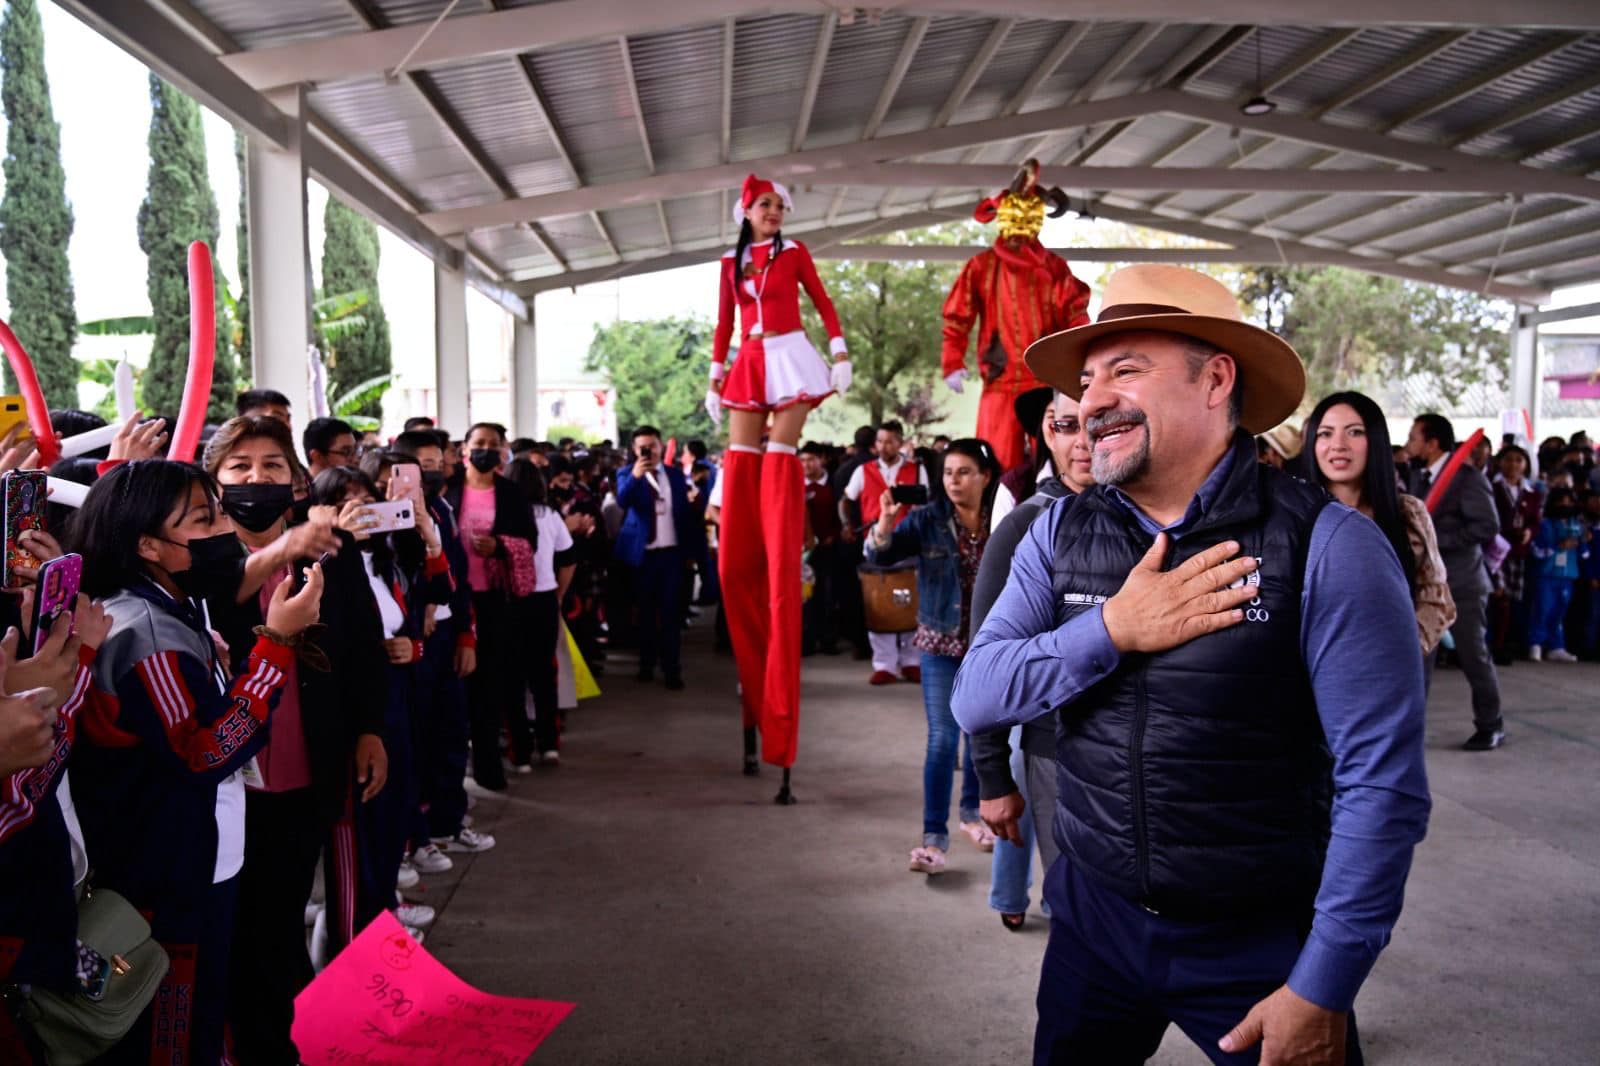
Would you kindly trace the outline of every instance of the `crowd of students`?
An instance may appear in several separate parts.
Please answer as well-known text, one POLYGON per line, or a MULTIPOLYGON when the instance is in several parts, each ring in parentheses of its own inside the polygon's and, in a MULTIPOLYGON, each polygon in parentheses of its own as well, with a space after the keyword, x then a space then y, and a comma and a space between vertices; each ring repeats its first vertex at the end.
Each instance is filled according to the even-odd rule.
MULTIPOLYGON (((167 966, 135 1025, 104 1048, 107 1062, 294 1063, 293 1000, 314 972, 386 908, 420 936, 434 915, 400 893, 496 841, 472 827, 472 790, 505 790, 510 776, 558 766, 575 660, 602 672, 609 649, 637 642, 643 683, 661 666, 668 688, 685 686, 676 634, 701 607, 716 603, 717 462, 697 440, 674 453, 651 426, 634 429, 626 447, 509 439, 503 426, 479 422, 458 436, 417 417, 388 442, 319 417, 295 441, 284 396, 256 389, 239 397, 238 416, 209 432, 198 464, 165 461, 165 420, 130 420, 101 459, 62 461, 51 474, 91 485, 81 510, 51 505, 47 530, 23 535, 0 607, 0 678, 0 987, 0 1060, 29 1062, 52 1038, 40 995, 117 987, 126 963, 74 935, 85 896, 116 894, 146 920, 167 966), (77 609, 41 636, 29 632, 38 565, 70 551, 83 557, 77 609), (386 503, 409 504, 410 521, 388 529, 386 503)), ((1017 401, 1031 444, 1024 466, 1001 472, 986 441, 937 439, 913 449, 897 422, 860 429, 846 449, 814 442, 801 449, 808 513, 804 655, 856 648, 874 683, 919 682, 928 719, 922 834, 909 868, 930 875, 946 869, 954 773, 961 767, 960 828, 980 850, 995 852, 992 905, 1010 930, 1024 923, 1035 842, 1048 869, 1052 833, 1017 814, 1050 810, 1049 737, 963 736, 950 709, 953 678, 1025 528, 1052 500, 1092 484, 1087 442, 1072 399, 1046 388, 1017 401), (917 568, 917 626, 904 633, 872 633, 864 617, 858 568, 902 563, 917 568), (912 506, 896 486, 925 486, 929 502, 912 506)), ((1493 495, 1495 529, 1474 532, 1486 599, 1482 615, 1461 609, 1470 588, 1451 574, 1455 528, 1429 516, 1427 479, 1457 445, 1447 421, 1424 415, 1390 466, 1383 413, 1363 395, 1328 396, 1293 440, 1260 449, 1380 524, 1411 582, 1424 655, 1467 619, 1500 661, 1600 656, 1600 475, 1586 437, 1544 442, 1536 465, 1514 442, 1465 461, 1493 495)), ((14 431, 0 442, 0 470, 28 468, 33 448, 14 431)))

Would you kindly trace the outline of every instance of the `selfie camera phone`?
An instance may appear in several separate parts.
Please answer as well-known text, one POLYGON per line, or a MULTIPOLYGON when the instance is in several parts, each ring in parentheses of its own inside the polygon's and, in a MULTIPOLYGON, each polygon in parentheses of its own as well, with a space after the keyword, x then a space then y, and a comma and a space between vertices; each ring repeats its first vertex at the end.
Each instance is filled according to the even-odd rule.
POLYGON ((5 562, 4 587, 15 588, 18 583, 12 568, 19 566, 35 567, 40 562, 32 554, 19 546, 19 539, 22 533, 30 530, 43 531, 45 527, 44 515, 47 496, 45 471, 8 471, 0 479, 0 490, 4 503, 4 528, 5 562))
POLYGON ((393 532, 415 528, 416 522, 412 502, 408 500, 396 500, 365 505, 366 509, 377 521, 367 529, 369 533, 393 532))
POLYGON ((70 553, 49 561, 41 568, 38 578, 32 623, 33 645, 34 655, 45 644, 55 620, 64 613, 71 618, 80 588, 83 563, 80 554, 70 553))
POLYGON ((389 493, 396 501, 403 498, 420 487, 420 467, 412 463, 397 463, 390 468, 389 477, 389 493))
MULTIPOLYGON (((19 395, 0 396, 0 437, 11 430, 13 426, 20 423, 27 426, 27 416, 23 398, 19 395)), ((32 437, 31 428, 29 431, 19 435, 19 441, 32 437)))
POLYGON ((892 499, 898 503, 910 506, 918 506, 926 504, 929 498, 928 488, 920 483, 910 485, 896 485, 891 488, 892 499))

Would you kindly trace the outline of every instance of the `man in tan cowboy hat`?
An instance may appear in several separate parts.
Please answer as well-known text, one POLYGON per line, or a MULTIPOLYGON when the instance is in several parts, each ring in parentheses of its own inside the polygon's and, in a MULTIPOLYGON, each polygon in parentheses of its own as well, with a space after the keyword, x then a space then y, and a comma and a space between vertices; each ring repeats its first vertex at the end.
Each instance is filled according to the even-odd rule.
POLYGON ((1352 1003, 1398 917, 1413 846, 1425 833, 1429 801, 1423 766, 1423 685, 1420 665, 1392 654, 1415 636, 1411 603, 1400 565, 1376 525, 1313 487, 1257 462, 1251 435, 1281 423, 1301 402, 1305 375, 1296 353, 1278 337, 1242 321, 1237 299, 1215 280, 1184 268, 1139 264, 1112 275, 1098 321, 1040 339, 1026 354, 1035 374, 1080 401, 1096 486, 1052 505, 1017 546, 1008 583, 974 639, 956 681, 952 708, 963 729, 974 733, 1055 715, 1059 794, 1052 824, 1062 853, 1045 878, 1052 928, 1039 986, 1035 1063, 1142 1063, 1175 1022, 1216 1062, 1360 1063, 1352 1003))

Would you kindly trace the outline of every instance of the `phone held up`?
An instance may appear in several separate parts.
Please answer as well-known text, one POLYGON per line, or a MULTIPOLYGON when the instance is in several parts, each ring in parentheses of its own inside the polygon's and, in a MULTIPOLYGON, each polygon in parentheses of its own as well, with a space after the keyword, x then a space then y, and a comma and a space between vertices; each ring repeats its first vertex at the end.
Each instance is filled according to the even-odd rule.
POLYGON ((911 484, 909 485, 896 485, 891 487, 891 495, 894 502, 909 506, 918 506, 926 504, 929 499, 928 487, 920 484, 911 484))
POLYGON ((4 566, 3 587, 15 589, 19 584, 14 572, 16 566, 33 567, 40 561, 18 543, 20 536, 26 531, 43 531, 45 527, 45 506, 47 498, 46 475, 43 471, 34 470, 24 471, 7 471, 0 479, 0 495, 3 499, 4 566))
POLYGON ((79 554, 70 553, 44 563, 40 570, 36 587, 32 625, 32 641, 34 654, 38 653, 48 639, 52 627, 59 616, 66 613, 71 619, 81 584, 83 561, 79 554))
POLYGON ((391 500, 402 500, 420 487, 420 467, 412 463, 397 463, 390 468, 389 475, 388 490, 391 500))
POLYGON ((407 498, 390 501, 374 503, 365 505, 365 509, 376 520, 366 531, 371 534, 407 530, 415 528, 416 522, 412 501, 407 498))

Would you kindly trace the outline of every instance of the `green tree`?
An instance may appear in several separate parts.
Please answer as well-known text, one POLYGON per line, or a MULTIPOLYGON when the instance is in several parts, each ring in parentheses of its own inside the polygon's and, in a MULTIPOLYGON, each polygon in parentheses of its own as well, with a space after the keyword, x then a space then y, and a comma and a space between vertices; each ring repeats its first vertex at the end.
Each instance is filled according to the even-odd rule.
MULTIPOLYGON (((219 231, 218 209, 207 178, 205 147, 199 106, 190 98, 152 73, 150 79, 152 114, 149 135, 150 165, 146 198, 138 214, 139 244, 147 256, 147 285, 155 329, 149 370, 144 379, 143 404, 151 411, 173 417, 179 410, 189 362, 189 301, 186 254, 190 243, 198 239, 215 249, 219 231)), ((213 257, 216 315, 215 357, 208 417, 217 421, 232 416, 237 387, 237 370, 230 346, 230 328, 224 303, 226 283, 213 257)))
MULTIPOLYGON (((948 261, 875 262, 838 260, 818 262, 818 273, 839 314, 852 365, 853 383, 846 397, 852 407, 862 407, 873 425, 891 417, 901 419, 911 431, 945 417, 937 402, 945 395, 939 382, 943 302, 961 267, 948 261)), ((978 225, 965 223, 932 228, 898 236, 893 242, 914 245, 987 244, 989 240, 978 225)), ((819 317, 809 303, 803 300, 803 316, 814 341, 825 336, 819 317)))
MULTIPOLYGON (((329 367, 330 391, 343 394, 362 383, 392 373, 390 327, 380 302, 378 283, 379 244, 376 224, 330 195, 324 214, 324 247, 322 263, 322 289, 325 298, 341 298, 348 294, 362 294, 365 298, 359 320, 336 337, 322 330, 321 342, 329 367)), ((352 414, 374 417, 381 416, 381 393, 362 401, 352 414)))
POLYGON ((1307 407, 1331 391, 1348 388, 1373 389, 1393 381, 1420 377, 1433 384, 1448 401, 1458 399, 1472 384, 1503 381, 1509 369, 1509 305, 1462 290, 1418 283, 1337 267, 1257 267, 1244 270, 1241 296, 1256 308, 1258 321, 1291 342, 1306 363, 1308 379, 1307 407))
MULTIPOLYGON (((35 0, 10 0, 0 25, 0 69, 4 69, 0 94, 7 123, 7 142, 4 163, 5 192, 0 202, 0 253, 5 259, 11 326, 31 355, 43 393, 55 406, 76 407, 79 368, 71 353, 77 330, 72 280, 67 254, 74 221, 67 199, 59 146, 59 129, 53 115, 43 58, 43 35, 35 0)), ((8 365, 5 372, 6 390, 13 393, 17 386, 8 365)))
MULTIPOLYGON (((248 200, 245 138, 242 131, 236 130, 234 146, 239 185, 239 213, 236 232, 237 262, 239 282, 239 294, 233 308, 233 343, 241 370, 251 367, 252 354, 250 330, 248 200)), ((243 376, 248 380, 254 374, 247 371, 243 376)))
POLYGON ((691 317, 675 317, 648 321, 621 321, 597 327, 586 358, 586 370, 606 372, 616 392, 619 429, 626 436, 634 426, 647 423, 660 429, 667 438, 710 438, 715 430, 703 408, 713 329, 708 321, 691 317))

